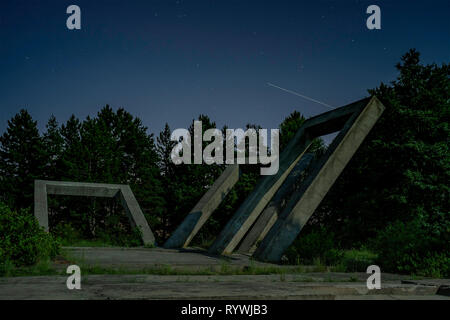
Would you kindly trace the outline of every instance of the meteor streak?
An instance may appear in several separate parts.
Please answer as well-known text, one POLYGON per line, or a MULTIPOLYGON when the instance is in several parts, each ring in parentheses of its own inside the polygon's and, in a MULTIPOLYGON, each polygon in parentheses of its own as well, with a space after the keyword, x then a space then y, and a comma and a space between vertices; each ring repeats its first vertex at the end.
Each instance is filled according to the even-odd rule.
POLYGON ((334 109, 333 107, 325 103, 314 99, 303 95, 293 91, 277 86, 271 83, 267 82, 267 85, 277 88, 284 91, 301 97, 308 100, 322 105, 328 108, 333 109, 334 109))

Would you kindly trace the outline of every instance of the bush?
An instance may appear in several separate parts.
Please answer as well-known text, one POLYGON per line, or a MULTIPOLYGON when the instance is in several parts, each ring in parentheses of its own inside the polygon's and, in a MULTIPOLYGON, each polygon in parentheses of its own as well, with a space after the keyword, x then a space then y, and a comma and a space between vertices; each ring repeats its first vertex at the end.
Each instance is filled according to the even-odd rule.
POLYGON ((372 245, 379 254, 378 263, 383 271, 415 274, 423 276, 444 277, 450 276, 450 253, 448 245, 448 234, 439 230, 436 233, 425 220, 421 218, 417 218, 405 223, 398 221, 391 224, 384 230, 380 232, 373 242, 372 245))
POLYGON ((54 227, 52 230, 52 234, 53 234, 59 239, 60 239, 61 244, 65 246, 70 246, 74 244, 81 239, 81 237, 80 232, 79 232, 73 227, 71 223, 60 223, 54 227))
POLYGON ((334 234, 325 228, 318 228, 298 237, 285 253, 290 263, 299 264, 312 264, 316 261, 319 260, 327 265, 335 265, 339 262, 342 255, 342 251, 338 249, 335 240, 334 234))
POLYGON ((54 257, 59 251, 60 246, 57 240, 40 228, 36 219, 30 214, 29 210, 22 210, 19 212, 11 211, 11 209, 2 203, 0 203, 0 264, 3 267, 7 265, 24 266, 36 264, 38 261, 47 260, 54 257))
POLYGON ((340 263, 344 268, 346 272, 366 272, 368 266, 375 264, 378 255, 366 249, 359 249, 361 250, 352 249, 350 250, 346 250, 343 254, 341 258, 340 263))
POLYGON ((60 223, 51 231, 59 240, 62 245, 67 246, 113 246, 134 247, 143 245, 142 240, 141 233, 138 228, 131 228, 118 222, 115 224, 110 223, 108 228, 98 228, 94 237, 87 239, 80 232, 76 230, 71 223, 60 223))
POLYGON ((103 230, 99 231, 97 239, 101 242, 110 245, 114 246, 133 247, 142 246, 143 244, 140 230, 137 228, 133 228, 125 232, 119 228, 115 228, 111 227, 111 228, 107 230, 103 230))

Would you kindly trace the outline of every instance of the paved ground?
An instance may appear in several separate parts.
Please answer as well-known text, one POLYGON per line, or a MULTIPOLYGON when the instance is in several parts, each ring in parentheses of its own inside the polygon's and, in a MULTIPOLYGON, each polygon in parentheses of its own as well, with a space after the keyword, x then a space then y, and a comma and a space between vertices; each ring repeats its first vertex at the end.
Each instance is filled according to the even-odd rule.
POLYGON ((82 269, 81 290, 69 290, 66 286, 67 276, 48 276, 0 278, 0 299, 182 299, 360 299, 449 299, 450 280, 440 279, 429 279, 415 280, 405 276, 381 273, 382 288, 378 290, 368 290, 366 286, 367 273, 357 273, 313 272, 290 273, 289 266, 278 266, 250 261, 247 256, 237 255, 227 258, 207 255, 204 251, 192 250, 176 250, 133 248, 135 249, 109 248, 66 248, 69 261, 64 261, 58 265, 62 270, 70 263, 79 263, 82 269), (155 267, 170 266, 179 272, 220 268, 225 265, 241 269, 251 266, 284 268, 287 273, 264 275, 181 275, 117 274, 83 275, 83 269, 87 266, 100 266, 106 268, 118 268, 137 273, 141 270, 148 270, 155 267))
POLYGON ((203 269, 211 267, 219 267, 226 265, 241 268, 252 265, 263 266, 270 266, 272 265, 255 261, 250 262, 249 257, 242 255, 234 255, 230 257, 224 257, 208 254, 205 250, 192 248, 193 249, 131 248, 118 248, 108 247, 104 248, 94 247, 64 247, 65 256, 83 264, 107 267, 116 267, 134 269, 139 269, 155 267, 168 266, 173 268, 194 269, 203 269))
POLYGON ((445 299, 450 300, 447 296, 437 295, 438 286, 409 284, 403 284, 398 281, 382 282, 381 290, 368 290, 364 282, 329 282, 325 281, 335 276, 329 274, 304 274, 300 275, 265 275, 213 276, 172 276, 150 275, 96 275, 82 276, 81 290, 67 290, 65 276, 21 277, 0 279, 0 299, 147 299, 199 299, 203 300, 214 299, 434 299, 445 299))

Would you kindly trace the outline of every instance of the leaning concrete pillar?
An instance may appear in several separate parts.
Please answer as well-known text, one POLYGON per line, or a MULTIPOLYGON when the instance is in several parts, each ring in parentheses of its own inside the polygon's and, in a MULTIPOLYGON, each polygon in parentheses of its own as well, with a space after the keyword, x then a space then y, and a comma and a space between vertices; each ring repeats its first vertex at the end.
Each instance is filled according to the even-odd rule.
POLYGON ((218 206, 233 187, 239 179, 239 165, 235 164, 227 167, 221 175, 214 183, 195 206, 166 242, 164 245, 165 248, 172 248, 187 247, 197 233, 218 206))
POLYGON ((280 157, 280 162, 278 173, 274 175, 269 175, 263 177, 250 195, 244 202, 226 225, 208 251, 214 254, 228 254, 232 252, 239 243, 278 189, 309 146, 312 140, 309 136, 304 134, 303 129, 299 130, 283 152, 280 157))
POLYGON ((46 181, 40 180, 35 180, 34 193, 34 214, 40 226, 44 228, 45 231, 49 232, 48 215, 47 192, 46 189, 46 181))
POLYGON ((302 176, 314 157, 314 154, 308 153, 303 156, 293 169, 283 184, 278 190, 273 198, 261 214, 244 239, 239 247, 238 252, 243 254, 252 253, 256 248, 256 244, 262 240, 270 229, 277 219, 279 214, 284 206, 298 186, 298 183, 302 176))
POLYGON ((145 245, 155 245, 155 238, 138 203, 131 189, 128 185, 121 185, 120 190, 117 194, 122 205, 123 206, 132 226, 136 227, 140 230, 144 244, 145 245))
POLYGON ((256 250, 253 256, 259 260, 266 261, 276 262, 280 260, 284 251, 290 246, 322 200, 326 194, 376 122, 384 110, 384 107, 379 100, 374 96, 361 111, 356 113, 350 117, 323 157, 322 157, 313 170, 303 183, 301 189, 289 201, 286 207, 282 212, 279 218, 266 236, 256 250))

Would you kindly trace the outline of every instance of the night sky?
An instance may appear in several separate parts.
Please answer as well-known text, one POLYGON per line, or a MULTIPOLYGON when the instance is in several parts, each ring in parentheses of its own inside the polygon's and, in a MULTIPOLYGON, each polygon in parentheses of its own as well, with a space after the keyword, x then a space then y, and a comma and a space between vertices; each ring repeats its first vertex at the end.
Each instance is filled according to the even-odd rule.
POLYGON ((344 1, 202 1, 125 1, 73 0, 38 1, 0 0, 0 134, 4 131, 10 118, 22 108, 27 108, 42 130, 52 113, 62 124, 73 114, 82 119, 89 115, 94 115, 107 103, 114 108, 123 107, 134 115, 140 117, 151 132, 158 133, 167 121, 172 128, 187 128, 200 113, 210 115, 220 129, 225 123, 231 128, 243 128, 246 123, 255 123, 269 129, 278 127, 279 123, 295 109, 308 117, 327 111, 327 107, 268 85, 270 83, 337 107, 365 97, 368 89, 395 79, 396 75, 395 65, 409 48, 418 48, 425 63, 448 63, 450 55, 450 1, 344 1), (76 3, 81 9, 81 30, 67 30, 66 25, 66 7, 76 3), (366 7, 376 3, 381 9, 381 30, 368 30, 366 26, 366 7))

